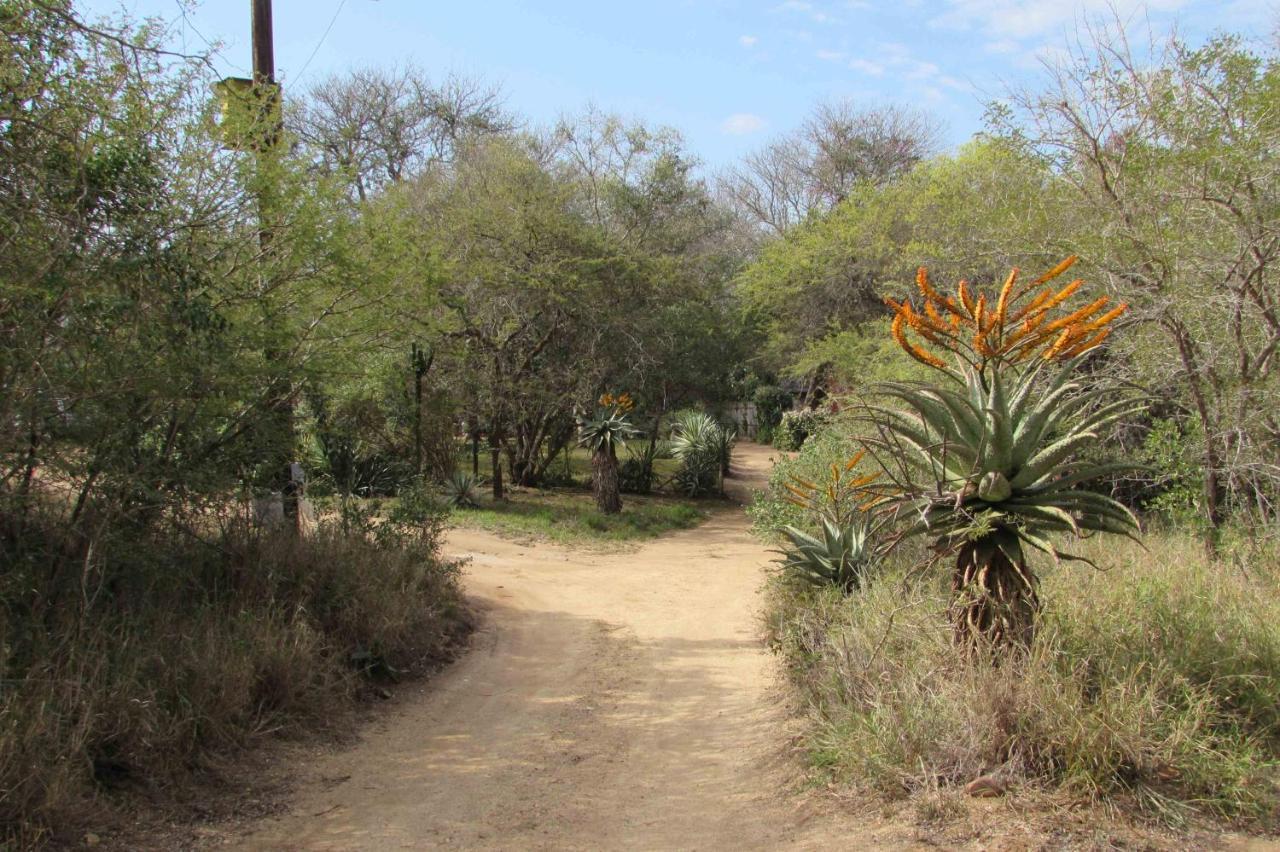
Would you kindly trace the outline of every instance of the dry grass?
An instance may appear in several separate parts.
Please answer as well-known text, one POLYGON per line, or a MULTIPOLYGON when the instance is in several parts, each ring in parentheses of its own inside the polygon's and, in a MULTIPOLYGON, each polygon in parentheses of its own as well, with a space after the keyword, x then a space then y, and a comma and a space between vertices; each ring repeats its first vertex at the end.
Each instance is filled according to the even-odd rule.
POLYGON ((282 534, 264 534, 236 525, 204 541, 176 536, 103 536, 90 548, 69 539, 55 523, 26 522, 19 537, 5 537, 0 613, 4 673, 0 704, 0 837, 21 847, 64 838, 94 812, 103 792, 138 789, 153 795, 190 776, 209 759, 236 751, 267 734, 340 727, 371 678, 396 677, 444 658, 467 619, 461 606, 456 568, 438 559, 433 535, 377 544, 365 535, 328 526, 301 540, 282 534))
POLYGON ((832 590, 813 592, 780 579, 772 586, 768 630, 814 718, 808 743, 814 763, 842 784, 888 797, 935 797, 990 772, 1013 787, 1090 802, 1168 826, 1209 818, 1260 827, 1275 825, 1280 746, 1280 580, 1271 559, 1235 566, 1205 560, 1197 541, 1176 535, 1151 536, 1149 552, 1116 540, 1093 542, 1091 554, 1107 571, 1068 566, 1044 570, 1042 594, 1046 607, 1032 657, 1019 665, 970 664, 955 653, 943 615, 946 599, 945 578, 934 574, 921 579, 902 566, 889 569, 863 592, 847 599, 832 590))

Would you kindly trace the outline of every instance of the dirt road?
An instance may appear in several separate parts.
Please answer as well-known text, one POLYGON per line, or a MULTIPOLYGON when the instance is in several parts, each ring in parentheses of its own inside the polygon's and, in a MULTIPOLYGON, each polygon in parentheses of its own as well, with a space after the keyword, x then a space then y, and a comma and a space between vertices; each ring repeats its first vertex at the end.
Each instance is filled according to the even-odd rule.
MULTIPOLYGON (((502 848, 507 849, 698 849, 850 848, 877 842, 797 790, 797 759, 788 752, 775 665, 758 640, 758 591, 771 555, 750 536, 743 511, 725 508, 701 526, 623 553, 596 554, 544 545, 521 545, 480 532, 456 531, 446 549, 471 559, 465 584, 486 615, 470 653, 369 731, 357 747, 324 757, 293 798, 287 815, 264 823, 240 841, 244 849, 502 848)), ((748 444, 737 454, 739 495, 762 481, 770 451, 748 444)))

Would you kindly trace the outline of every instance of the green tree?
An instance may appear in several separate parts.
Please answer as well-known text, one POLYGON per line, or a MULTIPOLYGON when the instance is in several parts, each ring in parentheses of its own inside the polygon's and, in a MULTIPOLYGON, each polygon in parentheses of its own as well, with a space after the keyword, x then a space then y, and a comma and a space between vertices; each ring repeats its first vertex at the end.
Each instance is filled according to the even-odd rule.
POLYGON ((1274 55, 1258 55, 1233 36, 1216 37, 1197 49, 1174 37, 1158 43, 1152 56, 1135 57, 1128 40, 1113 26, 1091 29, 1092 38, 1057 66, 1045 90, 1016 92, 1006 108, 993 112, 994 126, 1011 141, 1050 165, 1059 185, 1059 216, 1077 233, 1079 252, 1115 292, 1133 304, 1134 333, 1121 361, 1132 365, 1131 377, 1170 393, 1176 416, 1200 436, 1203 473, 1200 508, 1212 534, 1234 510, 1272 518, 1278 489, 1277 423, 1270 403, 1280 391, 1276 349, 1280 348, 1280 296, 1276 275, 1280 221, 1280 187, 1273 161, 1280 142, 1280 69, 1274 55))

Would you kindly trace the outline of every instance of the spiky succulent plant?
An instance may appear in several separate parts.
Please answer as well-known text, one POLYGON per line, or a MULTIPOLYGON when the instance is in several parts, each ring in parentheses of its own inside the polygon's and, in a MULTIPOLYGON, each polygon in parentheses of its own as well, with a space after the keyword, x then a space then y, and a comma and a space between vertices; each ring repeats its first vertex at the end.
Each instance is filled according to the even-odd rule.
POLYGON ((862 475, 855 470, 867 453, 861 449, 843 465, 832 464, 826 482, 821 485, 792 475, 785 487, 789 491, 788 501, 804 510, 819 525, 818 536, 789 525, 781 528, 790 545, 780 551, 782 569, 817 585, 836 585, 847 594, 859 588, 880 559, 876 547, 879 530, 883 523, 871 510, 884 496, 871 486, 880 476, 878 472, 862 475))
POLYGON ((1101 532, 1137 536, 1138 520, 1124 505, 1104 494, 1081 489, 1080 485, 1135 466, 1121 463, 1100 464, 1083 461, 1080 451, 1099 442, 1107 425, 1141 411, 1144 405, 1105 382, 1088 387, 1072 378, 1084 358, 1107 338, 1113 321, 1125 312, 1124 304, 1109 310, 1105 296, 1075 311, 1061 307, 1082 284, 1077 279, 1060 290, 1044 287, 1021 308, 1016 304, 1070 267, 1073 257, 1018 291, 1016 269, 989 305, 986 294, 972 294, 962 281, 953 300, 936 292, 922 268, 917 279, 924 309, 892 301, 894 337, 910 356, 936 369, 941 380, 933 383, 891 383, 883 391, 906 405, 901 409, 876 409, 881 448, 889 450, 899 490, 893 502, 916 513, 905 533, 932 535, 940 549, 956 553, 952 613, 957 640, 968 644, 983 639, 999 644, 1030 643, 1038 604, 1036 578, 1026 563, 1023 544, 1057 558, 1076 558, 1058 548, 1057 536, 1101 532), (927 348, 928 344, 954 355, 954 366, 927 348))
POLYGON ((640 433, 628 420, 626 414, 629 405, 620 405, 616 397, 606 396, 601 399, 602 403, 607 400, 616 406, 609 410, 601 410, 594 419, 579 421, 579 443, 592 452, 593 489, 598 508, 606 514, 613 514, 621 511, 622 506, 618 473, 617 451, 630 438, 640 433))
POLYGON ((817 585, 834 585, 847 593, 857 590, 874 566, 877 558, 870 516, 864 516, 841 525, 828 518, 821 518, 819 535, 812 535, 793 526, 786 526, 781 529, 791 545, 779 552, 783 558, 778 560, 783 570, 817 585))
POLYGON ((928 486, 916 499, 920 519, 913 529, 951 537, 968 535, 974 528, 997 530, 1058 559, 1064 555, 1050 537, 1054 533, 1106 532, 1132 536, 1138 532, 1138 521, 1129 509, 1114 498, 1076 486, 1135 466, 1125 463, 1098 464, 1081 459, 1080 450, 1101 440, 1105 426, 1141 411, 1144 405, 1127 396, 1117 399, 1114 387, 1086 389, 1072 378, 1079 358, 1067 362, 1046 379, 1040 366, 1023 371, 1008 390, 1001 370, 968 370, 963 387, 899 383, 885 384, 883 391, 906 404, 906 409, 879 411, 889 435, 908 450, 900 456, 915 481, 922 475, 928 486))

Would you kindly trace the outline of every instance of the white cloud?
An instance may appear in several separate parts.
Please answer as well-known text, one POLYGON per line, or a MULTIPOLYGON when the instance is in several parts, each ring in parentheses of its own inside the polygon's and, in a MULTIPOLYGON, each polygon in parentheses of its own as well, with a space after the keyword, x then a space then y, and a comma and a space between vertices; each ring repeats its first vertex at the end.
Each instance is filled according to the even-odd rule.
POLYGON ((722 122, 721 127, 722 132, 731 135, 746 135, 758 132, 764 128, 766 124, 765 120, 759 116, 751 113, 736 113, 731 115, 722 122))
POLYGON ((1115 15, 1124 21, 1148 11, 1174 11, 1186 5, 1190 0, 1075 0, 1069 3, 1062 0, 947 0, 948 10, 930 21, 932 25, 955 30, 977 30, 986 34, 993 40, 1031 38, 1042 36, 1059 29, 1083 15, 1115 15))
POLYGON ((832 62, 838 62, 843 61, 847 55, 844 51, 822 50, 818 50, 815 55, 820 60, 832 62))
POLYGON ((850 68, 867 74, 873 76, 881 76, 885 73, 885 68, 882 64, 861 58, 853 59, 849 64, 850 68))
POLYGON ((938 82, 942 85, 959 91, 970 92, 974 90, 972 85, 967 81, 945 74, 938 77, 938 82))
POLYGON ((757 44, 759 40, 757 36, 744 34, 739 37, 739 43, 745 48, 751 49, 757 44))
POLYGON ((1024 49, 1020 42, 1012 39, 1000 39, 988 42, 983 45, 984 50, 988 53, 1000 55, 1005 55, 1019 53, 1024 49))
POLYGON ((855 60, 850 66, 878 77, 888 69, 893 69, 895 76, 918 83, 936 81, 942 72, 939 66, 933 63, 917 59, 915 53, 905 44, 894 42, 885 42, 880 44, 878 54, 874 60, 855 60))
POLYGON ((820 24, 838 24, 839 20, 806 0, 786 0, 774 8, 774 12, 780 12, 801 14, 820 24))
POLYGON ((936 64, 928 62, 914 62, 905 75, 907 79, 918 80, 932 79, 939 75, 940 69, 936 64))

